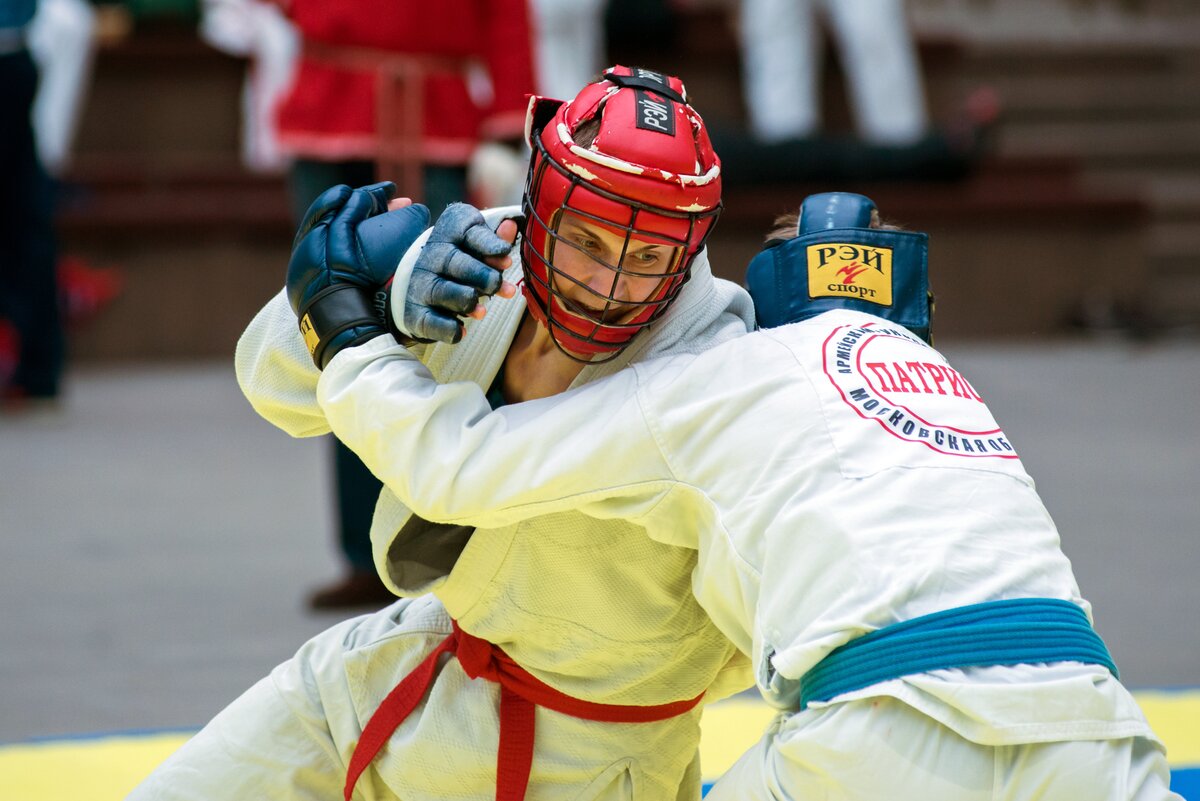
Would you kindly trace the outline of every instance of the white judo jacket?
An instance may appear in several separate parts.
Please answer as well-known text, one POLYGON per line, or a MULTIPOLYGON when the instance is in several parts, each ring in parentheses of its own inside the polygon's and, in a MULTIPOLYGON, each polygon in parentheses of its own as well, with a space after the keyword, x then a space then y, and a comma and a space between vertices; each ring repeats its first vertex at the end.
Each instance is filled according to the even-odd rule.
MULTIPOLYGON (((798 324, 747 335, 702 353, 654 360, 554 398, 490 410, 477 385, 439 382, 406 349, 379 339, 339 353, 318 384, 319 401, 333 430, 396 494, 426 519, 493 527, 574 510, 598 519, 623 519, 644 527, 654 541, 695 550, 694 593, 719 628, 754 660, 758 684, 766 697, 785 709, 796 704, 799 679, 832 650, 860 635, 932 612, 988 601, 1024 597, 1064 598, 1086 609, 1054 525, 1010 442, 975 389, 936 350, 886 321, 860 313, 836 310, 798 324)), ((1153 735, 1131 695, 1102 667, 1068 662, 1055 665, 948 669, 887 681, 833 700, 889 695, 904 701, 974 742, 993 745, 1153 735)))
MULTIPOLYGON (((463 629, 502 647, 518 664, 555 689, 580 699, 606 704, 659 705, 704 695, 707 702, 753 686, 749 662, 710 620, 690 591, 697 552, 649 539, 638 525, 618 517, 603 520, 569 510, 470 531, 409 525, 409 509, 385 486, 374 513, 372 540, 379 573, 398 595, 413 597, 432 592, 463 629)), ((331 431, 316 397, 318 377, 284 293, 271 300, 252 321, 237 345, 236 371, 243 392, 262 416, 293 436, 306 437, 331 431)), ((742 335, 753 328, 753 305, 745 290, 712 276, 705 252, 693 264, 691 277, 666 315, 611 362, 585 367, 574 383, 579 386, 618 371, 632 362, 672 353, 693 353, 742 335)), ((645 797, 686 798, 699 796, 699 776, 692 761, 699 740, 698 709, 677 719, 638 725, 639 737, 631 738, 628 728, 581 720, 572 735, 582 759, 636 759, 645 797), (634 744, 658 742, 652 749, 634 744)), ((498 374, 525 311, 523 296, 512 299, 492 298, 484 320, 468 320, 466 337, 457 347, 438 343, 418 348, 423 365, 440 381, 469 383, 481 395, 498 374)), ((495 690, 473 687, 444 705, 436 691, 420 714, 458 720, 471 704, 485 705, 460 722, 470 729, 495 716, 495 690)), ((394 740, 380 772, 391 762, 410 775, 416 755, 394 740)), ((404 460, 414 473, 438 463, 440 455, 413 452, 404 460)), ((419 789, 385 776, 399 794, 420 798, 419 789)), ((374 636, 381 648, 388 637, 402 650, 405 640, 381 628, 374 636)), ((539 797, 539 755, 535 753, 530 799, 539 797)), ((481 748, 481 770, 494 770, 495 753, 481 748)), ((516 249, 506 280, 519 282, 521 269, 516 249)), ((380 676, 376 704, 391 689, 380 676)), ((415 720, 402 725, 400 736, 425 724, 415 720)), ((518 211, 511 207, 486 213, 494 219, 518 211)), ((405 665, 413 655, 404 654, 391 661, 405 665)), ((552 798, 570 788, 546 788, 552 798)), ((327 682, 345 681, 331 671, 327 682)), ((343 714, 326 704, 326 715, 343 714)))

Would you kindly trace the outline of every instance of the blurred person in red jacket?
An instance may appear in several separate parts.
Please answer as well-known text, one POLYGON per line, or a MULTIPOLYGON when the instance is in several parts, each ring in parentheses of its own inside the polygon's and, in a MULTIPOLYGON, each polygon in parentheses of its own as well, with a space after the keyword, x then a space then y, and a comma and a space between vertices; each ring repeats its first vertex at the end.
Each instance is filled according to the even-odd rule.
MULTIPOLYGON (((517 142, 522 135, 528 94, 535 90, 531 20, 527 0, 442 0, 438 2, 372 0, 332 3, 321 0, 281 0, 280 5, 301 33, 302 45, 293 86, 281 101, 276 115, 280 149, 292 158, 289 193, 297 222, 313 199, 329 186, 342 183, 354 186, 394 179, 404 192, 427 205, 436 217, 447 204, 467 199, 467 165, 480 143, 517 142)), ((373 568, 369 535, 371 516, 381 485, 350 451, 335 441, 335 465, 340 548, 350 566, 346 576, 314 592, 308 601, 315 609, 386 604, 394 599, 373 568)))

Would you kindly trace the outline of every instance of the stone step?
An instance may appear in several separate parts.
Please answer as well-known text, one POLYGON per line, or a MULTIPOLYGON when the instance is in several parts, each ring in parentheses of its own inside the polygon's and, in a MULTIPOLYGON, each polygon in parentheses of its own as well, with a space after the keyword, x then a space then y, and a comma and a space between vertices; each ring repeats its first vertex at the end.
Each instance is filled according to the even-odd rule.
POLYGON ((1194 45, 1200 38, 1200 10, 1193 0, 1113 0, 1109 2, 1084 0, 1005 0, 1001 3, 982 0, 911 0, 908 5, 915 31, 954 34, 985 42, 1013 46, 1040 47, 1052 44, 1070 43, 1074 45, 1123 49, 1133 46, 1153 47, 1194 45))
MULTIPOLYGON (((871 197, 890 215, 902 211, 923 219, 935 217, 974 219, 993 219, 999 224, 1012 219, 1034 217, 1055 213, 1063 217, 1119 220, 1123 218, 1140 221, 1146 217, 1146 206, 1137 196, 1125 193, 1086 191, 1077 182, 1078 169, 1071 160, 1026 157, 1013 159, 998 158, 984 164, 976 174, 966 181, 946 183, 846 183, 838 188, 848 191, 858 191, 871 197)), ((778 187, 759 187, 729 192, 722 221, 761 218, 782 205, 784 211, 809 192, 829 191, 827 186, 797 184, 778 187)))
POLYGON ((175 236, 213 232, 244 232, 289 238, 293 229, 284 180, 278 176, 255 175, 228 161, 178 163, 170 167, 161 162, 148 163, 140 159, 108 159, 78 163, 70 174, 67 192, 59 214, 59 231, 69 242, 131 236, 175 236))
POLYGON ((1185 45, 1166 45, 1154 42, 1096 43, 1086 42, 977 42, 963 45, 963 64, 966 71, 984 70, 1003 73, 1012 77, 1043 76, 1093 76, 1097 78, 1113 76, 1168 76, 1175 73, 1181 63, 1193 57, 1197 50, 1196 42, 1185 45))
POLYGON ((1157 215, 1147 231, 1147 241, 1153 258, 1177 258, 1182 261, 1190 259, 1190 271, 1200 275, 1200 213, 1194 213, 1187 218, 1167 219, 1157 215))
POLYGON ((1200 112, 1191 112, 1176 119, 1160 121, 1116 120, 1073 122, 1031 122, 1004 126, 1000 133, 999 152, 1007 156, 1053 155, 1072 156, 1083 159, 1091 165, 1115 167, 1141 164, 1163 166, 1172 162, 1190 168, 1200 163, 1200 112))
POLYGON ((1196 270, 1196 258, 1194 254, 1186 257, 1153 259, 1151 265, 1151 274, 1147 295, 1147 306, 1163 329, 1173 330, 1186 328, 1200 334, 1200 270, 1196 270))
POLYGON ((112 304, 78 330, 69 332, 72 361, 82 362, 208 358, 231 359, 236 340, 256 311, 282 287, 290 248, 290 237, 264 237, 244 231, 212 231, 190 236, 114 236, 72 242, 70 252, 101 266, 117 268, 123 276, 123 290, 112 304))
POLYGON ((1119 191, 1136 191, 1161 213, 1168 214, 1175 208, 1187 209, 1200 205, 1200 164, 1186 165, 1171 163, 1165 165, 1155 164, 1108 167, 1101 165, 1090 165, 1085 180, 1096 187, 1119 191))
MULTIPOLYGON (((1003 105, 1004 124, 1011 127, 1042 122, 1092 124, 1139 122, 1151 124, 1168 123, 1200 117, 1200 99, 1192 92, 1182 89, 1172 97, 1165 89, 1149 94, 1132 82, 1124 91, 1118 86, 1112 93, 1094 85, 1091 90, 1069 95, 1067 87, 1044 87, 1034 91, 1040 96, 1015 98, 1002 87, 995 87, 1003 105)), ((1079 87, 1087 86, 1091 81, 1079 81, 1079 87)))
POLYGON ((1165 282, 1168 291, 1172 291, 1175 284, 1190 286, 1200 286, 1200 267, 1197 263, 1194 252, 1185 254, 1165 254, 1152 262, 1152 274, 1155 279, 1165 282))

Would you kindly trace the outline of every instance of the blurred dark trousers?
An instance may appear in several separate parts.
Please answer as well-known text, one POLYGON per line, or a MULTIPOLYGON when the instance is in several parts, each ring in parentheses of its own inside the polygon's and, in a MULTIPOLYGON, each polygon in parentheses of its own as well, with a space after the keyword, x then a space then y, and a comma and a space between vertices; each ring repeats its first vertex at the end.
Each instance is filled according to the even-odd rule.
POLYGON ((37 84, 37 70, 27 50, 0 55, 0 243, 0 315, 12 324, 21 340, 18 360, 11 384, 16 391, 32 397, 51 397, 57 394, 63 365, 65 346, 56 275, 56 250, 53 223, 53 183, 38 161, 30 115, 37 84))

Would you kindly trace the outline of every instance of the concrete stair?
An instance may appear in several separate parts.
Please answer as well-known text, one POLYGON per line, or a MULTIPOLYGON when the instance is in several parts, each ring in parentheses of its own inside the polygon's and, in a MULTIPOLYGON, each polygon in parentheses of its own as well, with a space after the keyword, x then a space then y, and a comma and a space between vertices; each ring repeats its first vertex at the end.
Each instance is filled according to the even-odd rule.
POLYGON ((985 82, 995 86, 1007 104, 997 150, 1001 156, 1050 155, 1075 159, 1080 183, 1087 191, 1128 194, 1141 199, 1147 210, 1144 244, 1145 278, 1141 287, 1130 280, 1127 291, 1141 303, 1147 323, 1162 331, 1200 332, 1200 92, 1200 41, 1184 43, 1086 43, 1032 48, 1026 43, 991 43, 972 47, 955 82, 985 82))

